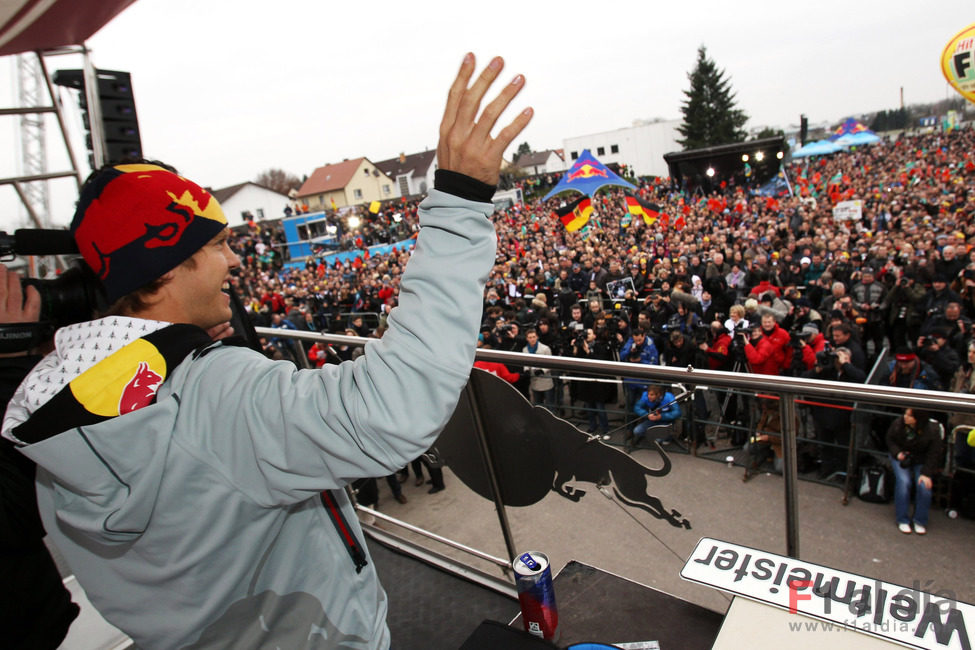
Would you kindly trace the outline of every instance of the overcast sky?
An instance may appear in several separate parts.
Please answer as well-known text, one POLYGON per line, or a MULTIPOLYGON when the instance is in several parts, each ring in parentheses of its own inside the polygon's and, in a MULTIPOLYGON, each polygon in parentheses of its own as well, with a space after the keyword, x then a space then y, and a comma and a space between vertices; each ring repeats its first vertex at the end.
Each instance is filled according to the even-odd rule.
MULTIPOLYGON (((186 176, 214 188, 254 179, 259 172, 273 166, 301 176, 324 164, 364 156, 374 161, 435 147, 445 93, 466 50, 474 51, 481 65, 496 53, 506 57, 505 81, 520 71, 528 81, 514 108, 535 107, 535 118, 515 144, 526 141, 536 150, 561 147, 563 138, 625 127, 637 119, 678 119, 688 74, 701 44, 729 77, 740 107, 751 117, 750 126, 791 127, 804 112, 813 123, 837 122, 848 115, 898 107, 902 86, 906 104, 943 99, 951 93, 940 71, 939 55, 950 38, 975 19, 971 0, 770 2, 752 0, 687 3, 497 0, 487 3, 376 0, 354 3, 301 0, 139 0, 88 41, 96 67, 131 71, 145 154, 176 165, 186 176)), ((0 147, 11 152, 0 163, 4 176, 14 172, 20 155, 7 142, 17 127, 10 118, 0 118, 0 147)), ((11 229, 11 211, 10 188, 0 188, 0 228, 11 229)), ((0 61, 0 93, 14 89, 12 57, 0 61)), ((55 205, 55 222, 70 219, 70 203, 55 205)), ((49 67, 77 67, 78 62, 54 59, 49 67)), ((58 139, 49 132, 49 149, 57 149, 58 139)), ((52 153, 50 167, 59 168, 59 153, 52 153)))

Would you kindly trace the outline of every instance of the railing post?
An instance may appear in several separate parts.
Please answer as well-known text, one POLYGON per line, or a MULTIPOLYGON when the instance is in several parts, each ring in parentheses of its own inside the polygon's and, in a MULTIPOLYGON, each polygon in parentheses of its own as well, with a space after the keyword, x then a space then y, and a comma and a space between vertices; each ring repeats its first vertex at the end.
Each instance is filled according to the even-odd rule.
POLYGON ((782 438, 784 482, 785 487, 786 539, 786 550, 789 557, 799 559, 798 491, 797 470, 796 416, 795 395, 790 393, 782 393, 780 400, 780 415, 782 438))
POLYGON ((471 410, 475 433, 489 481, 502 533, 507 550, 509 559, 515 558, 517 553, 506 514, 506 510, 502 497, 492 454, 486 436, 478 396, 473 387, 473 376, 465 388, 471 410))

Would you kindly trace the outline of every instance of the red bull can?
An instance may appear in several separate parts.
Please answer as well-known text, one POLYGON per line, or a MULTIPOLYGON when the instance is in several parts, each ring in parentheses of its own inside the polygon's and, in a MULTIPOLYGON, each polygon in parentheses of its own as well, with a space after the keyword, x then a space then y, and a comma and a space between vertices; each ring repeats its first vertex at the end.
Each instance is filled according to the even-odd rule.
POLYGON ((516 579, 516 584, 525 630, 531 634, 552 641, 558 641, 558 613, 549 559, 543 552, 529 551, 518 556, 512 563, 516 579))

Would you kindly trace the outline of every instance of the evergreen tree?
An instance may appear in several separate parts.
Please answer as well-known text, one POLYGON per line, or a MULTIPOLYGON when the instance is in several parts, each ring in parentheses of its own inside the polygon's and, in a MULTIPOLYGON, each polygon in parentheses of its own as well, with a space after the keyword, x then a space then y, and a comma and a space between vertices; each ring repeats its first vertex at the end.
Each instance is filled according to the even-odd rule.
POLYGON ((690 89, 684 91, 685 99, 681 107, 684 119, 678 130, 683 137, 679 142, 686 150, 744 141, 746 135, 743 128, 748 119, 747 115, 735 106, 735 96, 723 70, 718 69, 714 61, 707 57, 706 48, 702 45, 698 50, 698 56, 695 67, 688 75, 690 89))

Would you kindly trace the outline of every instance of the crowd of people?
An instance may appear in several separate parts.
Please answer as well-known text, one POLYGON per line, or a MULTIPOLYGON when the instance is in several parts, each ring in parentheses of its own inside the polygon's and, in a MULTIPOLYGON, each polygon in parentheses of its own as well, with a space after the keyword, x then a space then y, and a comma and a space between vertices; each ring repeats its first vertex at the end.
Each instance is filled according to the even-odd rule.
MULTIPOLYGON (((639 363, 791 375, 862 383, 873 369, 875 381, 893 386, 974 392, 972 324, 975 310, 975 129, 961 128, 946 132, 903 134, 874 145, 783 165, 790 192, 769 197, 739 183, 716 182, 711 193, 684 193, 667 178, 639 178, 638 195, 661 209, 653 224, 628 212, 622 188, 607 187, 592 198, 594 209, 587 227, 571 233, 552 214, 566 199, 531 200, 494 213, 499 252, 485 292, 480 347, 639 363), (862 200, 861 219, 834 220, 837 202, 862 200)), ((389 310, 397 304, 399 275, 410 253, 405 250, 333 264, 315 257, 293 270, 262 262, 254 247, 279 245, 272 232, 250 231, 236 240, 244 262, 237 284, 257 324, 381 337, 389 310)), ((591 433, 607 434, 606 405, 617 402, 617 385, 597 382, 574 382, 567 388, 555 377, 527 371, 517 381, 527 396, 558 409, 566 398, 586 405, 591 433)), ((826 478, 840 468, 850 427, 850 411, 825 403, 811 409, 817 439, 827 444, 820 453, 820 474, 826 478)), ((621 408, 632 417, 646 416, 646 386, 628 379, 622 385, 621 408)), ((745 413, 717 413, 714 399, 694 401, 703 419, 745 420, 745 413)), ((414 231, 417 201, 395 204, 404 232, 414 231)), ((313 364, 342 360, 348 356, 330 346, 315 346, 313 364)), ((268 344, 268 354, 292 355, 283 340, 268 344)), ((957 415, 943 425, 970 424, 968 416, 957 415)), ((393 208, 367 218, 388 220, 393 208)))

